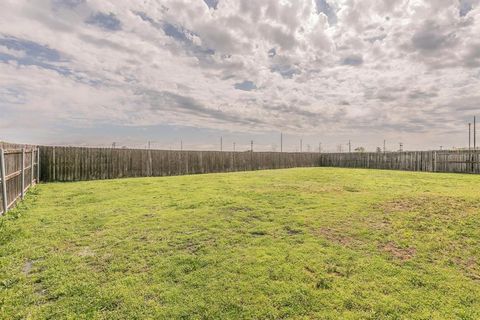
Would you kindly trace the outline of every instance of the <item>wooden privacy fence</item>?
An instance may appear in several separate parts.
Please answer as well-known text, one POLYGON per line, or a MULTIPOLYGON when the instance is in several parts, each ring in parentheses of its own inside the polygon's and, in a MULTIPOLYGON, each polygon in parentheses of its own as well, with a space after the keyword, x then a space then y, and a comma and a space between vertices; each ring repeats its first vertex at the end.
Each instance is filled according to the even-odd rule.
POLYGON ((76 181, 131 177, 168 176, 190 174, 244 171, 253 170, 319 166, 320 153, 289 153, 267 152, 227 152, 205 151, 178 151, 131 149, 94 148, 64 147, 40 147, 41 181, 76 181))
POLYGON ((40 153, 38 148, 34 148, 24 149, 0 149, 0 187, 1 191, 0 195, 1 209, 0 214, 3 215, 19 200, 23 198, 27 190, 32 186, 39 181, 39 155, 40 153))
POLYGON ((465 150, 455 150, 451 151, 421 151, 399 152, 375 153, 326 153, 321 155, 320 160, 320 165, 328 167, 343 167, 360 168, 383 169, 434 172, 469 173, 480 174, 480 150, 473 151, 465 150))
POLYGON ((41 181, 73 181, 107 179, 130 177, 166 176, 203 173, 227 172, 300 167, 344 167, 436 172, 480 173, 480 151, 428 151, 406 152, 368 153, 291 153, 269 152, 226 152, 204 151, 176 151, 133 149, 92 148, 64 147, 40 147, 41 181))

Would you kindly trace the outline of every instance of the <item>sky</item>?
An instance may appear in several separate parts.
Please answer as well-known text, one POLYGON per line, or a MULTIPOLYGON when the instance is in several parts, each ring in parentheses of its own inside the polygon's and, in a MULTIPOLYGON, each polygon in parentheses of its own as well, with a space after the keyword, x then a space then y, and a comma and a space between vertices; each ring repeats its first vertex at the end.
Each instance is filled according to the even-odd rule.
POLYGON ((372 151, 386 140, 387 150, 397 150, 402 142, 405 150, 463 147, 468 144, 468 124, 475 115, 480 116, 480 0, 156 0, 1 0, 0 21, 0 140, 22 143, 95 146, 115 146, 145 147, 150 140, 152 148, 168 149, 219 150, 221 140, 223 149, 248 150, 253 139, 255 150, 280 150, 280 133, 283 132, 283 151, 299 151, 301 140, 302 151, 331 151, 346 150, 350 140, 353 149, 360 146, 372 151))

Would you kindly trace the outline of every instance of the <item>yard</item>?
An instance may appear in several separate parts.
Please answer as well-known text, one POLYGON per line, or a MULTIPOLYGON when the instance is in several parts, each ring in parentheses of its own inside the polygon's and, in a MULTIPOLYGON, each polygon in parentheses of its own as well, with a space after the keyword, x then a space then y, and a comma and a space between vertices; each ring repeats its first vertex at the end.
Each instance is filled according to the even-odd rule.
POLYGON ((27 199, 0 221, 0 319, 64 319, 281 319, 480 319, 480 176, 348 169, 312 168, 156 178, 142 178, 87 182, 42 184, 28 195, 27 199))

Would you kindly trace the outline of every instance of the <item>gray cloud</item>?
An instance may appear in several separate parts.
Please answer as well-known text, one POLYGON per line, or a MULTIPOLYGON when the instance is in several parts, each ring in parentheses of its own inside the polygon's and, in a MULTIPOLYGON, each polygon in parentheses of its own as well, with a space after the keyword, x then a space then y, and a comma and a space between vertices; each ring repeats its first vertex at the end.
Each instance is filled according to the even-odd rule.
POLYGON ((26 103, 27 99, 25 93, 21 90, 17 88, 13 87, 7 87, 5 88, 0 88, 0 104, 9 105, 20 105, 26 103))
POLYGON ((295 37, 281 28, 274 26, 266 24, 262 24, 259 26, 259 30, 263 37, 272 41, 283 49, 288 50, 293 49, 297 45, 297 41, 295 37))
POLYGON ((363 57, 360 55, 351 55, 342 59, 341 64, 346 65, 355 66, 359 66, 363 64, 363 57))
POLYGON ((151 106, 151 110, 161 112, 169 111, 170 112, 179 112, 183 111, 192 116, 199 117, 200 119, 204 118, 208 118, 213 120, 227 123, 231 123, 250 126, 263 124, 263 121, 250 117, 245 117, 241 115, 224 112, 222 110, 209 108, 200 102, 191 97, 186 96, 166 91, 144 91, 137 94, 147 100, 148 104, 151 106))
POLYGON ((412 39, 412 43, 415 48, 427 52, 437 51, 438 50, 448 48, 452 48, 458 41, 456 34, 450 30, 444 30, 433 21, 426 21, 424 25, 413 35, 412 39))
POLYGON ((419 90, 413 90, 408 94, 408 98, 411 99, 415 100, 420 99, 425 99, 434 98, 438 96, 438 93, 436 92, 427 92, 419 90))
POLYGON ((480 43, 474 43, 469 45, 465 55, 464 58, 464 62, 466 67, 472 68, 476 68, 480 67, 480 43))

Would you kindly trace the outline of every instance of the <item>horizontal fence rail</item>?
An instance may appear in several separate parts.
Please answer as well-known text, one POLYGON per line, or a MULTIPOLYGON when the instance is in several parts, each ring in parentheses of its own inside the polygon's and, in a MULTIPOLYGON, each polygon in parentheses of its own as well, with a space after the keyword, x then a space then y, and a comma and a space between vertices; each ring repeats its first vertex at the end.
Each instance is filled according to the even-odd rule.
POLYGON ((406 152, 362 153, 297 153, 275 152, 229 152, 207 151, 178 151, 135 149, 94 148, 72 147, 40 147, 41 181, 49 182, 54 181, 78 181, 132 177, 167 176, 204 173, 227 172, 300 167, 330 167, 363 168, 437 172, 480 173, 480 151, 428 151, 406 152))
POLYGON ((40 174, 39 157, 40 153, 38 148, 22 149, 6 149, 0 148, 0 204, 0 215, 4 214, 20 200, 24 198, 24 196, 28 189, 38 182, 40 174))

